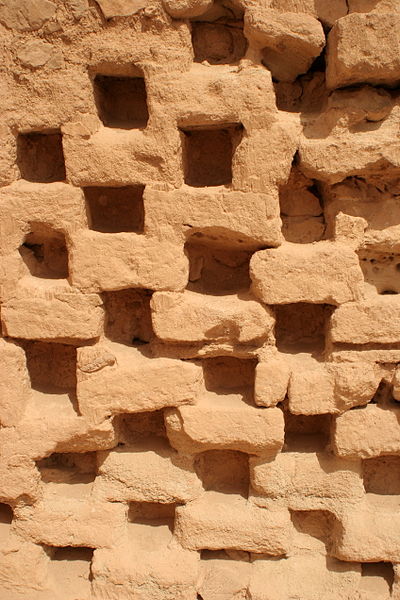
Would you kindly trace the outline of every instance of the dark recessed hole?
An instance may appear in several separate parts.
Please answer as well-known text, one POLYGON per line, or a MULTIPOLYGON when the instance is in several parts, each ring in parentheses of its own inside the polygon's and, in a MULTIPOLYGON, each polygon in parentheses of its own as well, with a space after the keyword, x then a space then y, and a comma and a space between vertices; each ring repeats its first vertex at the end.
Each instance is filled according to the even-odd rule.
POLYGON ((384 295, 400 294, 400 278, 399 269, 397 261, 399 257, 398 254, 379 252, 368 250, 360 250, 358 253, 361 268, 364 276, 365 282, 374 287, 379 294, 384 295))
POLYGON ((396 456, 384 456, 382 457, 367 459, 363 461, 363 479, 365 491, 369 493, 385 495, 400 495, 400 457, 396 456))
POLYGON ((7 504, 3 503, 0 503, 0 528, 2 524, 3 525, 9 525, 12 523, 13 517, 13 511, 11 507, 7 504))
POLYGON ((195 62, 200 62, 207 61, 211 64, 225 64, 234 63, 243 58, 246 52, 248 44, 243 32, 243 21, 225 20, 214 22, 202 22, 198 21, 192 23, 192 40, 195 62))
POLYGON ((279 351, 316 353, 324 351, 327 324, 334 309, 330 305, 318 304, 296 303, 291 304, 275 306, 276 324, 275 328, 276 344, 279 351))
POLYGON ((144 233, 144 209, 143 198, 144 186, 127 186, 125 187, 88 187, 84 188, 88 218, 90 228, 97 231, 109 233, 126 232, 144 233))
POLYGON ((109 127, 126 129, 145 128, 149 118, 147 102, 147 93, 144 77, 119 77, 100 75, 96 75, 94 82, 95 99, 99 116, 105 126, 109 127))
POLYGON ((128 519, 129 523, 134 523, 152 526, 152 527, 167 526, 172 533, 174 528, 175 510, 177 505, 174 503, 168 504, 145 502, 133 502, 129 504, 128 519))
POLYGON ((131 345, 145 344, 149 342, 153 335, 153 331, 151 317, 150 303, 152 292, 148 290, 138 289, 128 289, 112 292, 104 292, 102 295, 106 315, 105 320, 105 334, 107 338, 115 342, 131 345))
POLYGON ((287 410, 284 411, 285 425, 285 438, 283 452, 311 452, 322 451, 326 448, 330 441, 330 433, 332 418, 331 414, 309 415, 296 415, 287 410))
POLYGON ((24 345, 27 361, 27 366, 31 382, 32 388, 40 391, 49 392, 64 391, 66 392, 74 390, 76 386, 76 348, 72 346, 56 343, 34 342, 26 342, 24 345))
POLYGON ((33 276, 41 278, 54 279, 61 279, 68 278, 69 273, 68 268, 68 252, 64 234, 43 223, 31 223, 31 232, 26 235, 23 243, 19 249, 19 253, 33 276))
POLYGON ((61 132, 56 132, 46 133, 40 132, 22 133, 18 134, 17 141, 17 162, 20 172, 22 178, 32 182, 47 183, 59 181, 65 181, 66 175, 61 132))
POLYGON ((392 383, 383 379, 380 383, 373 397, 370 401, 370 403, 379 405, 384 406, 397 405, 397 401, 393 398, 393 388, 392 383))
POLYGON ((361 589, 370 593, 372 597, 387 598, 391 594, 394 581, 394 574, 393 565, 389 563, 380 562, 378 563, 364 563, 361 565, 362 571, 361 589))
POLYGON ((218 393, 232 393, 241 391, 248 393, 253 390, 255 378, 255 370, 257 363, 257 359, 243 359, 227 356, 208 358, 201 361, 206 389, 218 393))
POLYGON ((90 452, 86 453, 54 453, 36 463, 41 475, 41 478, 44 483, 50 483, 67 484, 71 486, 78 486, 82 484, 89 484, 93 482, 96 476, 97 469, 95 452, 90 452))
POLYGON ((182 129, 182 138, 184 158, 184 173, 185 183, 191 186, 198 187, 229 185, 232 181, 232 162, 234 153, 241 140, 244 128, 240 125, 228 126, 208 129, 204 128, 182 129))
POLYGON ((238 451, 220 450, 213 450, 204 452, 198 455, 195 462, 195 467, 197 474, 202 481, 204 489, 230 494, 239 494, 246 498, 248 497, 249 483, 250 479, 249 474, 249 459, 248 455, 238 451))
POLYGON ((330 542, 336 523, 336 519, 334 515, 328 511, 322 510, 312 510, 310 511, 291 511, 291 517, 295 530, 299 533, 311 536, 323 542, 329 551, 330 542))
POLYGON ((214 245, 206 240, 196 236, 192 236, 185 246, 185 251, 189 259, 189 281, 187 289, 205 294, 227 294, 249 289, 251 281, 249 271, 250 258, 253 252, 236 249, 224 249, 214 245))
POLYGON ((75 598, 85 598, 90 596, 91 590, 91 584, 93 577, 91 569, 94 549, 86 547, 69 547, 51 548, 47 547, 47 552, 51 559, 49 566, 49 573, 50 579, 57 588, 62 589, 62 597, 66 600, 75 600, 75 598))
POLYGON ((312 180, 305 177, 294 163, 289 178, 286 184, 280 186, 279 194, 282 224, 282 232, 286 240, 293 243, 311 243, 322 239, 325 232, 325 224, 320 191, 316 183, 312 180))
POLYGON ((114 420, 115 426, 118 433, 118 438, 121 444, 135 444, 150 438, 153 440, 157 439, 167 440, 166 430, 164 420, 164 413, 162 409, 156 411, 117 415, 114 420))
POLYGON ((61 547, 55 549, 51 560, 60 561, 77 561, 75 560, 91 562, 93 555, 93 549, 85 547, 61 547))

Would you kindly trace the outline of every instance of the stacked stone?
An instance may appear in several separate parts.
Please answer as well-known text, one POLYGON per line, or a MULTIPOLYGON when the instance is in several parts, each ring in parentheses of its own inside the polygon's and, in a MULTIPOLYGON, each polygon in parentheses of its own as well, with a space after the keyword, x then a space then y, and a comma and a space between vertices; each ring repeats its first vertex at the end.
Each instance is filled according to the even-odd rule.
POLYGON ((400 600, 400 335, 400 104, 397 87, 400 79, 400 6, 396 0, 331 0, 3 0, 0 4, 1 57, 0 194, 1 249, 0 510, 0 598, 8 600, 400 600))

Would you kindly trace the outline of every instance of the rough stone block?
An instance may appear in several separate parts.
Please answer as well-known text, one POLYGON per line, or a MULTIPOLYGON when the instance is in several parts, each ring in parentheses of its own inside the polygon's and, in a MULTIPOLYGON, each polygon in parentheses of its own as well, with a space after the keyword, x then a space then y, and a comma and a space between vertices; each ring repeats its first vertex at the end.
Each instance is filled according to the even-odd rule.
POLYGON ((185 287, 188 277, 188 265, 182 246, 168 240, 153 240, 135 233, 103 233, 92 231, 86 231, 72 237, 71 242, 70 264, 72 284, 87 292, 125 289, 130 287, 145 288, 157 290, 181 290, 185 287), (174 267, 165 269, 166 264, 174 267))
POLYGON ((400 518, 396 506, 379 506, 375 503, 368 503, 367 499, 365 502, 354 507, 346 507, 340 520, 340 525, 337 530, 336 545, 334 552, 336 556, 342 560, 350 561, 373 562, 387 561, 392 562, 398 562, 399 556, 398 538, 400 530, 400 518), (364 526, 368 522, 368 527, 364 526))
POLYGON ((176 514, 175 534, 182 545, 188 549, 199 550, 205 548, 212 550, 226 549, 241 550, 257 553, 266 553, 278 556, 283 554, 287 551, 289 540, 290 523, 289 512, 284 509, 263 509, 249 503, 242 496, 220 494, 209 492, 197 500, 177 509, 176 514))
POLYGON ((362 499, 365 493, 362 481, 361 461, 347 460, 335 457, 327 453, 307 453, 285 452, 277 455, 275 459, 250 458, 252 485, 257 494, 270 498, 285 498, 292 509, 311 509, 323 504, 327 501, 336 500, 341 502, 347 499, 362 499))
POLYGON ((167 433, 172 446, 182 453, 194 453, 214 449, 223 449, 236 450, 253 454, 275 454, 281 449, 283 442, 283 412, 278 408, 263 409, 249 405, 237 395, 223 396, 216 394, 209 393, 209 395, 201 398, 195 406, 189 407, 182 406, 175 410, 169 410, 166 414, 167 433), (203 422, 208 422, 207 432, 203 426, 203 422))
POLYGON ((327 84, 330 89, 362 83, 370 83, 376 85, 395 85, 400 77, 399 42, 398 35, 399 15, 387 13, 381 14, 363 14, 353 13, 338 20, 330 32, 328 40, 327 65, 327 84))
POLYGON ((201 484, 195 473, 192 459, 179 454, 174 450, 163 440, 152 440, 130 445, 125 445, 109 452, 98 452, 99 474, 95 484, 95 492, 113 502, 157 502, 168 503, 189 501, 196 497, 202 490, 201 484))
POLYGON ((374 404, 370 404, 364 407, 349 411, 338 417, 337 416, 333 440, 335 452, 341 457, 367 458, 385 455, 396 454, 400 453, 400 410, 397 406, 385 407, 374 404))
POLYGON ((299 302, 324 303, 339 305, 361 297, 363 277, 356 254, 343 245, 331 242, 320 242, 312 245, 301 245, 287 243, 276 249, 269 249, 255 253, 250 264, 253 293, 267 304, 286 304, 299 302))
POLYGON ((364 301, 355 303, 350 303, 337 309, 331 317, 331 323, 330 334, 333 343, 354 344, 394 344, 400 342, 400 317, 398 311, 400 304, 397 295, 382 296, 373 297, 364 301))
POLYGON ((201 368, 191 363, 167 358, 148 358, 132 347, 114 344, 108 344, 99 348, 93 347, 79 348, 78 353, 78 375, 77 396, 81 413, 91 419, 102 420, 108 415, 155 410, 166 407, 195 402, 197 391, 202 380, 201 368))
POLYGON ((254 8, 250 6, 246 12, 245 19, 245 30, 247 34, 263 51, 263 62, 271 71, 274 78, 280 81, 293 81, 299 75, 307 71, 315 58, 321 53, 325 45, 325 38, 322 26, 318 20, 309 15, 298 13, 279 13, 272 10, 267 10, 260 7, 254 8))
POLYGON ((284 400, 287 392, 290 375, 290 369, 284 357, 269 358, 264 362, 259 362, 256 367, 255 384, 255 403, 259 406, 273 407, 284 400))
POLYGON ((208 296, 186 290, 184 293, 162 292, 156 292, 153 296, 151 302, 154 331, 159 338, 166 342, 184 342, 188 343, 205 342, 230 342, 236 344, 259 344, 270 338, 274 323, 274 318, 271 311, 258 302, 249 294, 218 296, 208 296), (185 329, 180 325, 185 322, 185 329))
POLYGON ((3 305, 2 314, 2 321, 7 335, 15 338, 30 339, 75 344, 85 340, 92 340, 99 337, 102 331, 103 321, 102 302, 97 294, 80 294, 75 288, 62 287, 58 289, 39 289, 35 296, 31 297, 20 292, 19 296, 11 299, 3 305))

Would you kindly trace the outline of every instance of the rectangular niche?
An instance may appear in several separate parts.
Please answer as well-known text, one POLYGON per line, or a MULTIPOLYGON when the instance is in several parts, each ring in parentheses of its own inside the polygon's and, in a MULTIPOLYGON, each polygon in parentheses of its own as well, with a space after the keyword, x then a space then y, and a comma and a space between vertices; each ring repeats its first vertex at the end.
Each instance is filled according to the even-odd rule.
POLYGON ((239 123, 235 125, 224 125, 216 127, 205 127, 181 128, 182 134, 184 165, 184 179, 186 184, 195 187, 201 187, 227 185, 232 184, 232 163, 234 153, 242 138, 243 128, 239 123))
POLYGON ((89 226, 92 230, 107 233, 130 232, 143 233, 144 229, 144 205, 143 200, 144 186, 138 185, 136 186, 112 187, 98 187, 96 186, 83 188, 86 202, 86 207, 88 216, 89 226))
POLYGON ((250 482, 249 467, 249 456, 243 452, 227 450, 210 450, 197 455, 195 463, 196 471, 203 484, 204 489, 229 494, 238 494, 247 499, 250 482))
POLYGON ((285 435, 283 452, 323 452, 330 442, 330 433, 332 421, 332 417, 330 414, 308 415, 298 415, 290 413, 290 411, 284 410, 285 426, 285 435))
POLYGON ((200 232, 193 235, 185 245, 185 252, 189 260, 189 278, 188 289, 204 294, 222 295, 235 293, 248 290, 251 282, 250 278, 249 267, 252 252, 232 247, 221 247, 213 243, 200 232))
POLYGON ((66 180, 65 163, 62 142, 62 135, 60 130, 48 132, 39 132, 19 133, 17 137, 17 164, 20 172, 21 178, 31 182, 48 183, 66 180))
POLYGON ((101 75, 99 74, 94 77, 94 88, 95 98, 98 114, 101 120, 106 127, 129 129, 142 129, 146 127, 149 117, 147 101, 147 92, 144 76, 134 77, 101 75))
POLYGON ((102 294, 105 310, 105 333, 106 337, 114 342, 130 345, 140 345, 148 343, 153 336, 150 303, 152 291, 143 289, 127 289, 111 292, 105 292, 102 294))
POLYGON ((393 565, 390 563, 379 562, 381 563, 364 563, 361 565, 362 571, 362 577, 360 589, 364 593, 368 594, 368 598, 390 598, 394 581, 394 574, 393 565))
POLYGON ((13 518, 13 510, 9 505, 4 503, 0 503, 0 545, 7 540, 10 531, 13 518))
POLYGON ((54 497, 56 495, 65 497, 80 498, 87 496, 91 493, 97 470, 96 463, 96 452, 89 452, 87 453, 54 453, 36 463, 40 473, 41 479, 47 490, 49 490, 54 497))
POLYGON ((166 550, 173 539, 173 535, 176 504, 146 503, 148 502, 133 502, 129 504, 128 517, 128 531, 134 545, 140 550, 145 552, 152 551, 156 548, 166 550))
POLYGON ((28 341, 24 345, 27 361, 27 366, 31 382, 31 388, 49 393, 55 393, 58 391, 68 391, 75 390, 76 386, 76 348, 69 345, 36 341, 32 342, 28 341))
POLYGON ((320 353, 324 350, 327 325, 334 308, 328 305, 322 304, 294 303, 295 304, 279 305, 275 306, 276 322, 275 331, 277 348, 282 352, 293 352, 320 353))
POLYGON ((366 284, 379 294, 386 295, 400 293, 400 255, 389 252, 382 252, 371 250, 360 250, 358 253, 360 264, 366 284))
POLYGON ((93 555, 93 549, 84 547, 61 547, 59 548, 48 548, 48 552, 51 558, 49 566, 49 574, 50 580, 55 589, 62 590, 62 596, 63 600, 75 600, 79 598, 85 599, 91 597, 91 583, 92 579, 91 566, 93 555))
POLYGON ((69 277, 68 250, 65 235, 62 231, 58 231, 45 223, 35 222, 30 222, 30 232, 26 234, 23 242, 19 249, 19 252, 24 262, 28 268, 32 276, 47 279, 65 279, 69 277))
POLYGON ((365 490, 367 494, 373 494, 391 496, 400 496, 400 456, 384 456, 379 457, 363 460, 363 481, 365 490))

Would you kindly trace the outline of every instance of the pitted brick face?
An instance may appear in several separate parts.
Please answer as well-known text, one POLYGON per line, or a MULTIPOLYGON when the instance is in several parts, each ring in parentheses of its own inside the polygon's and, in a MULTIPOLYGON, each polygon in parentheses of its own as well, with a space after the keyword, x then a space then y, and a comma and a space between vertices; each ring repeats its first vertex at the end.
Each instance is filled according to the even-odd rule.
POLYGON ((0 0, 1 71, 0 122, 0 600, 400 600, 400 163, 399 158, 400 2, 393 0, 0 0))

